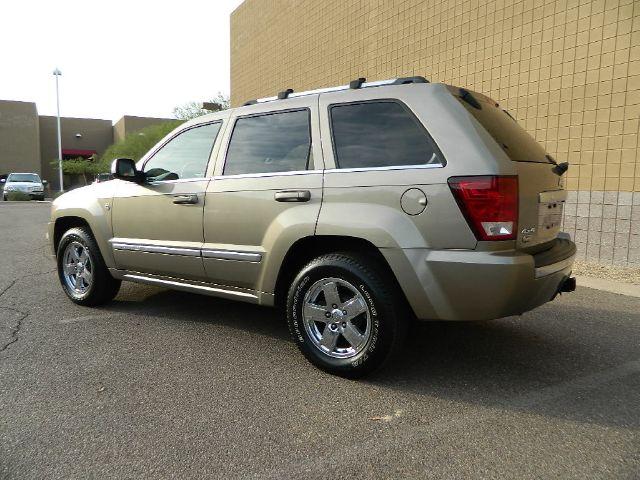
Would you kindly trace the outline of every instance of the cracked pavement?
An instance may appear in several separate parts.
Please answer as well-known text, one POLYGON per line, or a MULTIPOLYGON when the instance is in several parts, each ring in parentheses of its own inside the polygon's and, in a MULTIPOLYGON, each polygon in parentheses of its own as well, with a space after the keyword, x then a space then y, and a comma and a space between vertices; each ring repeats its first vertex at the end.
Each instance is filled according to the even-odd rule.
POLYGON ((430 323, 414 327, 404 355, 395 366, 359 383, 325 375, 307 364, 288 339, 286 325, 275 310, 140 285, 125 284, 113 304, 95 309, 78 307, 66 299, 58 283, 44 238, 48 204, 0 204, 0 479, 71 478, 517 478, 636 479, 640 473, 640 299, 582 288, 523 316, 482 323, 430 323))

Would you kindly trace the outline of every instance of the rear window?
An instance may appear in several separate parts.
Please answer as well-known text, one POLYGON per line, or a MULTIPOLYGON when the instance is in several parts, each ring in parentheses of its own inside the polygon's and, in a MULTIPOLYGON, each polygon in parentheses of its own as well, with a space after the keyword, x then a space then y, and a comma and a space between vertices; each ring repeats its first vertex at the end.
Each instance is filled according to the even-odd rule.
POLYGON ((439 166, 444 165, 444 158, 427 132, 409 110, 397 101, 371 101, 365 102, 333 105, 330 110, 332 131, 337 168, 369 168, 422 165, 432 164, 439 166))
POLYGON ((514 118, 490 99, 480 94, 473 92, 468 92, 471 97, 464 98, 465 90, 455 87, 449 87, 453 94, 467 110, 487 131, 509 157, 512 161, 549 163, 545 151, 541 145, 516 122, 514 118), (476 108, 474 104, 481 108, 476 108))

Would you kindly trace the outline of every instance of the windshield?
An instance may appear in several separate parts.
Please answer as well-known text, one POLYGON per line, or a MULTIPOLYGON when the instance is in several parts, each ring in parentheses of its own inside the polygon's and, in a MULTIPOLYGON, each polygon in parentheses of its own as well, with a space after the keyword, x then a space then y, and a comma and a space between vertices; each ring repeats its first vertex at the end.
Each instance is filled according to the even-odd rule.
POLYGON ((22 182, 39 183, 41 182, 40 177, 36 174, 10 174, 6 182, 22 182))
POLYGON ((473 92, 468 92, 472 96, 466 101, 464 97, 464 90, 453 87, 449 89, 467 110, 484 128, 501 147, 512 161, 549 163, 544 148, 530 135, 521 127, 511 115, 501 108, 493 101, 484 95, 473 92), (474 102, 481 108, 473 106, 474 102))

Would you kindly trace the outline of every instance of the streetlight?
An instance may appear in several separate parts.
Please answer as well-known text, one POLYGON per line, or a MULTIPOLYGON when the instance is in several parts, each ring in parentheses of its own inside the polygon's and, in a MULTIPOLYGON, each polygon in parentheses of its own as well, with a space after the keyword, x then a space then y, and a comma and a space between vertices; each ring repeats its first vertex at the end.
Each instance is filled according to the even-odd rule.
POLYGON ((57 130, 58 152, 59 181, 59 187, 60 192, 64 192, 63 181, 62 156, 61 135, 60 107, 59 106, 59 96, 58 77, 62 75, 61 71, 57 68, 53 71, 56 81, 56 91, 57 113, 57 130))

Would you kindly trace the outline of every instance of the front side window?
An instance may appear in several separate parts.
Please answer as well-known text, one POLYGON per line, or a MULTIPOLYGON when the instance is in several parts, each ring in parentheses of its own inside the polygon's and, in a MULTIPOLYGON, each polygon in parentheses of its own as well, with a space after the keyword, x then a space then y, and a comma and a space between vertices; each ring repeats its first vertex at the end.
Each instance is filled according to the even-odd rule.
POLYGON ((251 174, 294 171, 307 169, 311 143, 309 110, 288 111, 240 118, 236 121, 229 145, 223 175, 251 174))
POLYGON ((371 168, 434 164, 443 166, 444 160, 438 148, 424 128, 410 112, 400 103, 392 101, 375 101, 358 103, 335 105, 330 108, 332 132, 337 168, 371 168))
POLYGON ((184 131, 173 138, 156 152, 143 168, 148 181, 160 181, 204 178, 212 148, 221 126, 221 121, 192 128, 184 131))

